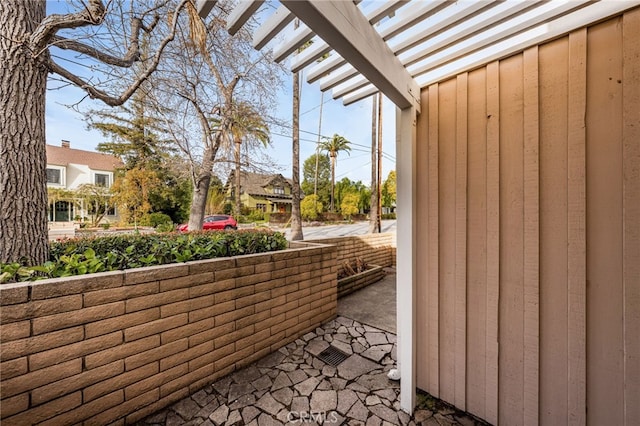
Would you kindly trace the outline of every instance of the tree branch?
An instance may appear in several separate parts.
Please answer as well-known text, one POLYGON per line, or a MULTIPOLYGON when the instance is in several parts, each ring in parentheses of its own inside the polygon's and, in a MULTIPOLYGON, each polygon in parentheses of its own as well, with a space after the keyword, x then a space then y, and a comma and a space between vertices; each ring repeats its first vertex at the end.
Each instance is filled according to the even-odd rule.
POLYGON ((53 14, 46 17, 38 26, 30 36, 29 45, 34 52, 40 52, 45 49, 53 36, 58 30, 74 28, 91 25, 97 25, 103 22, 107 12, 102 0, 89 0, 88 4, 82 12, 62 15, 58 14, 53 14))
MULTIPOLYGON (((175 17, 173 20, 170 32, 161 43, 151 63, 139 77, 119 96, 112 96, 102 90, 98 89, 82 78, 74 74, 58 64, 53 59, 49 58, 47 62, 50 71, 59 74, 87 92, 92 99, 98 99, 111 106, 118 106, 123 104, 131 97, 144 81, 146 81, 155 70, 159 63, 163 52, 165 48, 175 37, 178 22, 177 18, 180 12, 190 0, 182 0, 176 8, 175 17)), ((100 0, 91 0, 98 3, 100 0)), ((134 37, 137 44, 137 35, 134 37)), ((136 46, 136 56, 138 55, 136 46)))

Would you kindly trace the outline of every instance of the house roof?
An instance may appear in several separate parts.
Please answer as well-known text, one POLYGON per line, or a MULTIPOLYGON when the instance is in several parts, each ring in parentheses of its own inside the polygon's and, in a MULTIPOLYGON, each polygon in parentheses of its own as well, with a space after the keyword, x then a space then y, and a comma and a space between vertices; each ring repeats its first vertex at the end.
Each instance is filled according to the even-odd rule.
MULTIPOLYGON (((240 172, 241 180, 241 185, 242 191, 253 196, 267 196, 271 198, 291 198, 291 194, 275 194, 267 191, 267 187, 282 183, 290 187, 292 186, 292 181, 286 178, 281 174, 264 174, 242 171, 240 172)), ((232 186, 234 181, 234 172, 232 171, 226 185, 228 186, 232 186)))
POLYGON ((87 165, 90 169, 97 170, 110 171, 123 166, 122 160, 112 155, 101 153, 64 147, 55 146, 46 144, 47 164, 51 165, 66 166, 70 164, 76 164, 87 165))
MULTIPOLYGON (((419 89, 496 60, 507 57, 524 49, 558 37, 640 5, 640 0, 458 0, 388 0, 384 1, 356 0, 290 0, 268 1, 269 7, 262 7, 264 0, 238 1, 227 18, 227 29, 233 35, 253 16, 260 24, 254 32, 253 43, 258 50, 271 42, 274 59, 279 62, 291 57, 290 67, 293 72, 308 68, 305 74, 309 84, 319 80, 321 91, 332 89, 334 98, 349 104, 381 91, 401 109, 413 106, 420 112, 419 89), (296 29, 293 23, 295 17, 302 21, 296 29)), ((198 12, 205 18, 216 5, 217 0, 198 0, 198 12)))

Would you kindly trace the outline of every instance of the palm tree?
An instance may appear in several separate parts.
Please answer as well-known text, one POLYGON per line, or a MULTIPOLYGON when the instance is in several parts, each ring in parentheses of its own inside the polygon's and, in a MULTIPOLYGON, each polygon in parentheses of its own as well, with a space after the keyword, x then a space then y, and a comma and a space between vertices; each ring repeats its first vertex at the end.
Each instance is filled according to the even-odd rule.
POLYGON ((230 128, 230 136, 234 142, 235 182, 235 208, 237 217, 241 214, 241 202, 240 198, 241 176, 241 147, 243 140, 261 143, 266 146, 269 142, 269 129, 263 117, 250 105, 245 103, 234 104, 230 128))
POLYGON ((349 153, 351 149, 350 142, 343 137, 335 134, 331 138, 327 138, 322 142, 320 146, 322 150, 328 153, 331 159, 331 188, 330 211, 334 212, 334 198, 335 176, 335 171, 338 153, 342 151, 349 153))

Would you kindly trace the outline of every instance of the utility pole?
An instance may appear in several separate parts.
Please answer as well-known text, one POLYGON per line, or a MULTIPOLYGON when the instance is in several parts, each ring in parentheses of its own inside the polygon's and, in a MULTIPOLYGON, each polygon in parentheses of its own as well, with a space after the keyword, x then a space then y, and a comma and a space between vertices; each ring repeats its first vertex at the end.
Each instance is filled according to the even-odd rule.
POLYGON ((378 213, 379 197, 378 185, 377 146, 377 120, 378 116, 377 95, 373 94, 372 99, 371 133, 371 193, 370 210, 369 233, 375 233, 379 232, 378 222, 379 223, 378 213))
POLYGON ((314 195, 318 196, 317 195, 318 176, 319 162, 319 151, 321 136, 322 120, 323 102, 324 92, 321 92, 320 110, 319 117, 318 134, 318 138, 316 148, 315 176, 314 179, 314 195))
POLYGON ((380 91, 378 94, 378 126, 377 135, 378 139, 377 156, 377 193, 377 207, 378 211, 377 220, 377 228, 379 234, 381 231, 381 220, 382 212, 381 191, 382 169, 382 113, 383 101, 382 94, 380 91))

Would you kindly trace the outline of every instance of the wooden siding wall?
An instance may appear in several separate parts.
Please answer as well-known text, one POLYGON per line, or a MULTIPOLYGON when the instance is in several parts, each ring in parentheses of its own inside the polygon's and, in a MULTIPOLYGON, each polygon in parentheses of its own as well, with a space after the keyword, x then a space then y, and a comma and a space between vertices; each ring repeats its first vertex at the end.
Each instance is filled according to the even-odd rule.
POLYGON ((640 414, 640 8, 572 34, 423 89, 421 114, 418 121, 418 210, 423 214, 418 223, 417 356, 417 386, 494 424, 637 424, 640 414))

